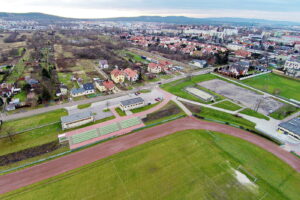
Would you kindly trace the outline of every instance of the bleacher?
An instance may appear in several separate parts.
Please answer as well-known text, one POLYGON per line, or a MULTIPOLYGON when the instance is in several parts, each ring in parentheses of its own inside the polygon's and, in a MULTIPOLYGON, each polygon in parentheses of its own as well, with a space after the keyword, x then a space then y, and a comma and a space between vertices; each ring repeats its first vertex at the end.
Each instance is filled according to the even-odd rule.
POLYGON ((142 122, 139 118, 135 117, 130 119, 124 120, 118 123, 118 122, 113 123, 99 128, 88 131, 71 136, 70 139, 71 143, 74 144, 82 143, 83 142, 100 136, 108 134, 124 129, 137 125, 141 124, 142 122))
POLYGON ((112 123, 114 124, 110 124, 99 128, 100 134, 101 135, 105 135, 110 133, 115 132, 121 129, 119 128, 118 123, 112 123))
POLYGON ((88 140, 95 138, 99 136, 96 129, 95 129, 93 130, 92 130, 78 134, 71 136, 73 144, 77 144, 85 141, 88 140))
POLYGON ((133 118, 126 120, 120 122, 120 125, 122 129, 128 128, 136 125, 141 124, 141 120, 139 118, 135 117, 136 118, 133 118))

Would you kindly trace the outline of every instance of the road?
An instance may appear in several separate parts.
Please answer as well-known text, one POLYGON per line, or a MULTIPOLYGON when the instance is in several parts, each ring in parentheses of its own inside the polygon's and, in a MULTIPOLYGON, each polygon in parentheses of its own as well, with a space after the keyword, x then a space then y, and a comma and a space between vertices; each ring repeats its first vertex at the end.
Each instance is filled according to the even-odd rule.
POLYGON ((66 172, 107 157, 153 140, 172 134, 179 131, 193 129, 202 129, 219 132, 236 137, 240 138, 256 145, 268 151, 276 156, 299 172, 300 172, 300 159, 276 145, 268 140, 261 137, 237 128, 221 124, 199 120, 193 117, 186 117, 161 125, 146 129, 105 142, 83 150, 37 165, 15 172, 1 176, 0 183, 0 194, 8 192, 49 178, 66 172))
MULTIPOLYGON (((134 93, 140 90, 145 89, 152 89, 160 83, 165 84, 163 83, 167 83, 187 77, 186 73, 185 75, 181 75, 174 77, 170 79, 161 80, 157 82, 149 83, 145 86, 133 89, 134 90, 126 91, 122 91, 116 94, 113 94, 104 96, 100 96, 89 99, 86 99, 78 101, 74 101, 57 105, 41 108, 23 112, 14 114, 8 115, 1 113, 0 119, 4 121, 14 120, 20 118, 27 117, 55 110, 67 107, 70 107, 82 104, 94 103, 99 101, 103 101, 119 97, 130 94, 130 93, 134 93)), ((212 72, 213 69, 209 68, 202 70, 194 73, 193 75, 197 75, 204 74, 212 72)))

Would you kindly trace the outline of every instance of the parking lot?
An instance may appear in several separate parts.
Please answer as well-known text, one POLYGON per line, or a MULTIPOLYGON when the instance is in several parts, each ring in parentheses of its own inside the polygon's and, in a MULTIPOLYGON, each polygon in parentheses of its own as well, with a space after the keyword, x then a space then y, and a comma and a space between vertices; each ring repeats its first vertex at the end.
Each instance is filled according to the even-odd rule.
POLYGON ((231 83, 229 83, 225 81, 217 79, 212 79, 214 80, 205 81, 197 84, 215 92, 230 99, 247 107, 252 109, 256 109, 258 106, 258 112, 262 113, 263 114, 268 115, 284 105, 284 104, 278 101, 277 101, 270 97, 265 97, 264 95, 258 94, 256 92, 243 88, 231 83))
POLYGON ((153 89, 151 92, 147 93, 130 93, 127 95, 120 97, 104 101, 97 102, 93 103, 90 107, 82 109, 78 109, 76 104, 76 106, 66 108, 68 111, 69 115, 86 111, 90 111, 95 114, 95 120, 98 120, 109 117, 113 115, 113 113, 109 111, 103 111, 105 110, 109 107, 115 107, 119 105, 120 101, 127 100, 132 98, 141 97, 144 99, 146 104, 150 104, 157 103, 157 99, 158 99, 162 100, 164 97, 163 93, 156 89, 153 89))

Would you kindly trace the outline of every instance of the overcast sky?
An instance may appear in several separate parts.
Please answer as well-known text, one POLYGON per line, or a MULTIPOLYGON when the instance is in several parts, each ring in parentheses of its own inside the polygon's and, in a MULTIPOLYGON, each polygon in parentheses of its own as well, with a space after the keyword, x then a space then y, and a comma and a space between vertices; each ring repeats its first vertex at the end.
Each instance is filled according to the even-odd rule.
POLYGON ((175 15, 195 17, 234 17, 255 18, 281 20, 293 21, 300 22, 300 0, 58 0, 0 0, 0 12, 39 12, 67 17, 82 18, 97 18, 116 17, 129 16, 152 15, 159 15, 164 16, 175 15))

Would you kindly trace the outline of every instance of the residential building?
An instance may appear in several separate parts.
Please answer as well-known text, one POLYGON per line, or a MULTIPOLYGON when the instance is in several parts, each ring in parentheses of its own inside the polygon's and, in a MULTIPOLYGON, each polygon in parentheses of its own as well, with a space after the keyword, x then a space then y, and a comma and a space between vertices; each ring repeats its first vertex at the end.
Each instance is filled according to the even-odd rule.
POLYGON ((95 91, 93 83, 86 83, 82 85, 84 86, 83 87, 86 93, 87 94, 91 94, 95 93, 95 91))
POLYGON ((191 65, 201 68, 203 68, 207 66, 207 61, 203 60, 194 60, 190 62, 191 65))
POLYGON ((132 68, 126 68, 124 71, 124 73, 127 79, 128 80, 132 82, 134 82, 138 80, 139 75, 137 71, 135 70, 130 69, 132 68))
POLYGON ((148 66, 148 70, 147 68, 148 72, 153 73, 161 73, 162 72, 162 68, 159 64, 153 63, 149 63, 148 66))
POLYGON ((300 117, 296 117, 298 118, 295 118, 286 122, 280 123, 278 127, 278 132, 289 135, 299 140, 300 140, 300 117))
POLYGON ((300 56, 292 58, 291 58, 286 61, 284 67, 285 74, 292 77, 300 78, 300 56))
POLYGON ((235 54, 237 57, 248 58, 251 56, 251 52, 244 50, 240 49, 240 50, 235 51, 235 54))
POLYGON ((84 88, 75 88, 73 89, 72 89, 70 93, 72 97, 75 97, 82 96, 86 95, 86 92, 84 88))
POLYGON ((116 92, 116 88, 114 83, 113 82, 113 81, 108 80, 104 81, 98 80, 99 81, 95 81, 95 85, 97 89, 101 92, 112 91, 112 92, 116 92))
POLYGON ((61 117, 61 125, 63 130, 77 127, 94 121, 94 115, 89 111, 85 112, 83 112, 61 117))
POLYGON ((115 69, 111 72, 111 79, 116 83, 123 83, 125 80, 125 75, 123 70, 115 69))
POLYGON ((120 102, 120 106, 119 106, 121 110, 125 111, 141 107, 145 106, 145 100, 140 97, 135 98, 126 100, 120 102))
POLYGON ((109 68, 108 61, 106 60, 100 60, 99 63, 99 68, 104 69, 105 69, 109 68))

